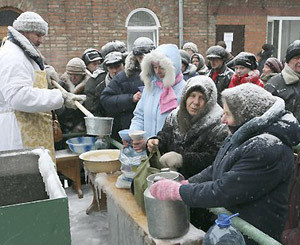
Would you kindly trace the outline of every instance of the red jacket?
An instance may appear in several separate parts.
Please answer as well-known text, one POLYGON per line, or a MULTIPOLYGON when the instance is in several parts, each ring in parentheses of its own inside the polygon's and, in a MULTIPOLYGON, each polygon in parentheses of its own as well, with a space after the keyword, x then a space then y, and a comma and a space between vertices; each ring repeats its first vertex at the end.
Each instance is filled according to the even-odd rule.
POLYGON ((233 75, 229 84, 228 88, 231 88, 241 84, 250 82, 254 84, 258 85, 262 87, 264 87, 264 85, 262 81, 260 79, 260 74, 258 70, 255 70, 251 71, 242 77, 239 77, 235 72, 233 75))

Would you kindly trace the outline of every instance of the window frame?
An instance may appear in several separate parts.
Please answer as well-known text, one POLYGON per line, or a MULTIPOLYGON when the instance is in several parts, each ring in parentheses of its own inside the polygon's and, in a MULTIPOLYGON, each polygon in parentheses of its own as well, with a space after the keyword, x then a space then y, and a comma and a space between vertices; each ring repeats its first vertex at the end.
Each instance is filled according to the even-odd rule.
POLYGON ((161 26, 159 21, 155 13, 149 9, 145 8, 137 8, 130 12, 126 19, 125 26, 127 29, 127 42, 128 50, 131 51, 131 48, 133 43, 129 43, 129 34, 135 32, 141 33, 144 32, 152 32, 153 37, 153 41, 156 47, 157 45, 158 47, 159 39, 159 29, 161 26), (128 25, 132 16, 138 12, 145 12, 151 15, 154 20, 156 24, 155 26, 130 26, 128 25))
POLYGON ((269 22, 270 22, 272 26, 271 35, 271 44, 273 44, 274 38, 274 21, 279 21, 279 28, 278 33, 279 31, 278 40, 277 57, 280 61, 283 57, 281 57, 282 41, 282 21, 286 20, 290 21, 292 20, 296 20, 300 21, 300 16, 268 16, 267 19, 267 37, 269 32, 268 26, 269 28, 269 22))

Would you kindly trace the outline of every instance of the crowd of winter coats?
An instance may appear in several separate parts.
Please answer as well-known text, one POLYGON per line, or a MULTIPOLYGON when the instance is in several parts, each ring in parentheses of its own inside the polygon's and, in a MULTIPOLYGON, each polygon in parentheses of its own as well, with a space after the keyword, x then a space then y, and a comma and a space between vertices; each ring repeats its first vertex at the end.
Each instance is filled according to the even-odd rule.
MULTIPOLYGON (((131 52, 127 52, 125 43, 116 40, 106 44, 99 50, 92 48, 87 49, 83 52, 82 57, 73 58, 67 63, 65 73, 59 76, 51 66, 46 66, 48 77, 57 81, 69 92, 76 94, 84 94, 87 96, 84 106, 96 116, 106 116, 114 118, 114 123, 112 137, 120 141, 117 131, 129 128, 135 107, 140 99, 144 84, 140 77, 141 68, 140 63, 143 56, 155 48, 153 42, 147 38, 139 38, 133 45, 131 52)), ((218 102, 221 106, 220 94, 225 88, 232 87, 245 82, 251 82, 262 86, 266 81, 277 73, 281 72, 282 66, 281 62, 275 58, 266 59, 272 55, 272 45, 265 44, 259 54, 260 60, 259 66, 257 66, 256 57, 252 54, 244 52, 239 54, 241 60, 245 58, 251 63, 249 72, 241 77, 231 69, 234 65, 232 55, 226 51, 226 44, 221 41, 217 45, 211 47, 207 50, 206 59, 198 51, 197 45, 189 41, 179 50, 182 64, 181 71, 185 81, 194 76, 199 75, 205 75, 211 77, 217 86, 218 96, 218 102), (222 61, 215 65, 209 60, 217 60, 222 61), (263 63, 268 64, 269 69, 263 67, 263 63)), ((81 132, 85 132, 84 115, 80 110, 69 109, 64 107, 56 111, 64 134, 81 132)))
MULTIPOLYGON (((198 52, 197 45, 191 42, 185 43, 181 49, 172 44, 164 44, 156 47, 150 38, 140 37, 133 43, 132 50, 128 52, 124 43, 120 41, 113 41, 104 45, 100 50, 90 48, 84 51, 81 57, 72 58, 66 65, 66 72, 59 78, 52 66, 46 68, 49 79, 57 80, 68 92, 87 95, 84 106, 96 116, 114 117, 112 137, 121 142, 118 132, 123 129, 146 130, 146 140, 132 144, 135 151, 150 150, 157 145, 162 155, 160 162, 166 167, 170 167, 182 173, 189 182, 202 182, 205 175, 209 174, 212 179, 222 178, 221 175, 228 171, 248 147, 252 150, 254 142, 248 144, 239 150, 238 146, 255 135, 260 135, 262 129, 275 136, 288 145, 283 155, 287 157, 292 152, 289 147, 293 146, 297 140, 298 131, 293 135, 292 127, 286 127, 284 123, 294 125, 291 121, 283 119, 286 110, 291 112, 299 122, 300 116, 300 62, 296 59, 300 54, 300 41, 296 40, 288 47, 284 63, 273 57, 274 47, 269 44, 264 44, 260 52, 255 55, 249 52, 241 52, 235 57, 226 50, 226 44, 222 41, 208 48, 204 56, 198 52), (237 128, 224 126, 221 122, 221 118, 224 114, 222 94, 233 113, 251 110, 244 115, 233 115, 236 120, 242 118, 237 128), (192 95, 199 96, 203 96, 204 106, 195 112, 189 103, 192 95), (233 88, 250 83, 257 88, 247 87, 227 92, 227 88, 233 88), (209 167, 214 163, 217 172, 209 173, 209 167), (232 154, 222 166, 218 165, 228 154, 232 154), (277 100, 270 96, 266 91, 283 99, 277 100), (234 136, 228 139, 228 128, 234 136), (249 88, 249 98, 241 94, 246 93, 249 88), (253 124, 251 118, 260 116, 253 124), (247 127, 240 127, 245 123, 247 127)), ((275 169, 283 168, 278 173, 286 174, 282 183, 266 196, 260 197, 252 202, 248 190, 239 189, 245 194, 245 204, 238 204, 242 201, 236 201, 235 210, 240 210, 243 218, 255 224, 268 234, 279 240, 283 229, 287 208, 279 199, 286 200, 285 192, 292 172, 280 164, 285 161, 280 156, 280 163, 275 166, 276 146, 266 152, 257 149, 256 163, 252 166, 257 169, 258 181, 261 164, 273 163, 275 169), (265 205, 273 194, 278 198, 274 202, 272 211, 265 205), (269 214, 265 220, 264 213, 269 214), (256 218, 255 213, 261 218, 256 218)), ((192 191, 182 186, 181 197, 190 207, 197 206, 191 210, 191 223, 206 231, 212 224, 212 215, 200 207, 227 205, 232 194, 228 189, 216 200, 205 199, 204 205, 199 205, 201 198, 200 194, 203 190, 196 190, 197 186, 191 185, 192 191), (198 193, 195 198, 189 199, 188 194, 198 193)), ((64 133, 85 132, 84 116, 79 110, 63 108, 56 111, 64 133)), ((254 191, 259 183, 253 177, 246 178, 253 186, 254 191)), ((238 169, 236 173, 247 173, 247 169, 238 169)), ((205 195, 210 195, 218 190, 207 190, 205 195)), ((276 176, 267 175, 271 183, 276 176)), ((252 192, 251 198, 257 194, 252 192)))

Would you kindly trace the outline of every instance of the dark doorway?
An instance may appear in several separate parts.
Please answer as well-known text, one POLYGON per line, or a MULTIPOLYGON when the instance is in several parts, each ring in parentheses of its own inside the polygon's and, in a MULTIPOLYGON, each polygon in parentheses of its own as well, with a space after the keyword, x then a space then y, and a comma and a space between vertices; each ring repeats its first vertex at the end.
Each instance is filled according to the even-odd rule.
POLYGON ((245 31, 245 26, 243 25, 216 25, 216 43, 221 40, 227 42, 224 39, 232 37, 232 44, 231 42, 232 49, 231 51, 232 55, 236 56, 239 53, 243 51, 244 51, 244 47, 245 35, 244 37, 245 31), (225 37, 224 35, 225 32, 225 37))
POLYGON ((11 26, 12 25, 14 20, 21 14, 17 12, 12 10, 6 9, 1 9, 0 12, 0 38, 3 39, 7 34, 7 26, 11 26))

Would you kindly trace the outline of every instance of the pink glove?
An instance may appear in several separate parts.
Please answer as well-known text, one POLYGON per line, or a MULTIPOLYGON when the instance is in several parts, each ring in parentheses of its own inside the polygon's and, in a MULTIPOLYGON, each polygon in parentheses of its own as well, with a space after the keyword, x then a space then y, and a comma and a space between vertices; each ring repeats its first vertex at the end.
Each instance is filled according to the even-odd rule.
POLYGON ((180 181, 180 184, 184 185, 188 185, 189 183, 189 181, 187 180, 184 180, 180 181))
POLYGON ((181 185, 181 184, 175 181, 170 180, 166 179, 165 179, 158 181, 150 186, 150 192, 152 196, 160 200, 167 201, 167 200, 171 200, 175 201, 178 200, 182 200, 181 195, 180 197, 179 189, 181 185))

